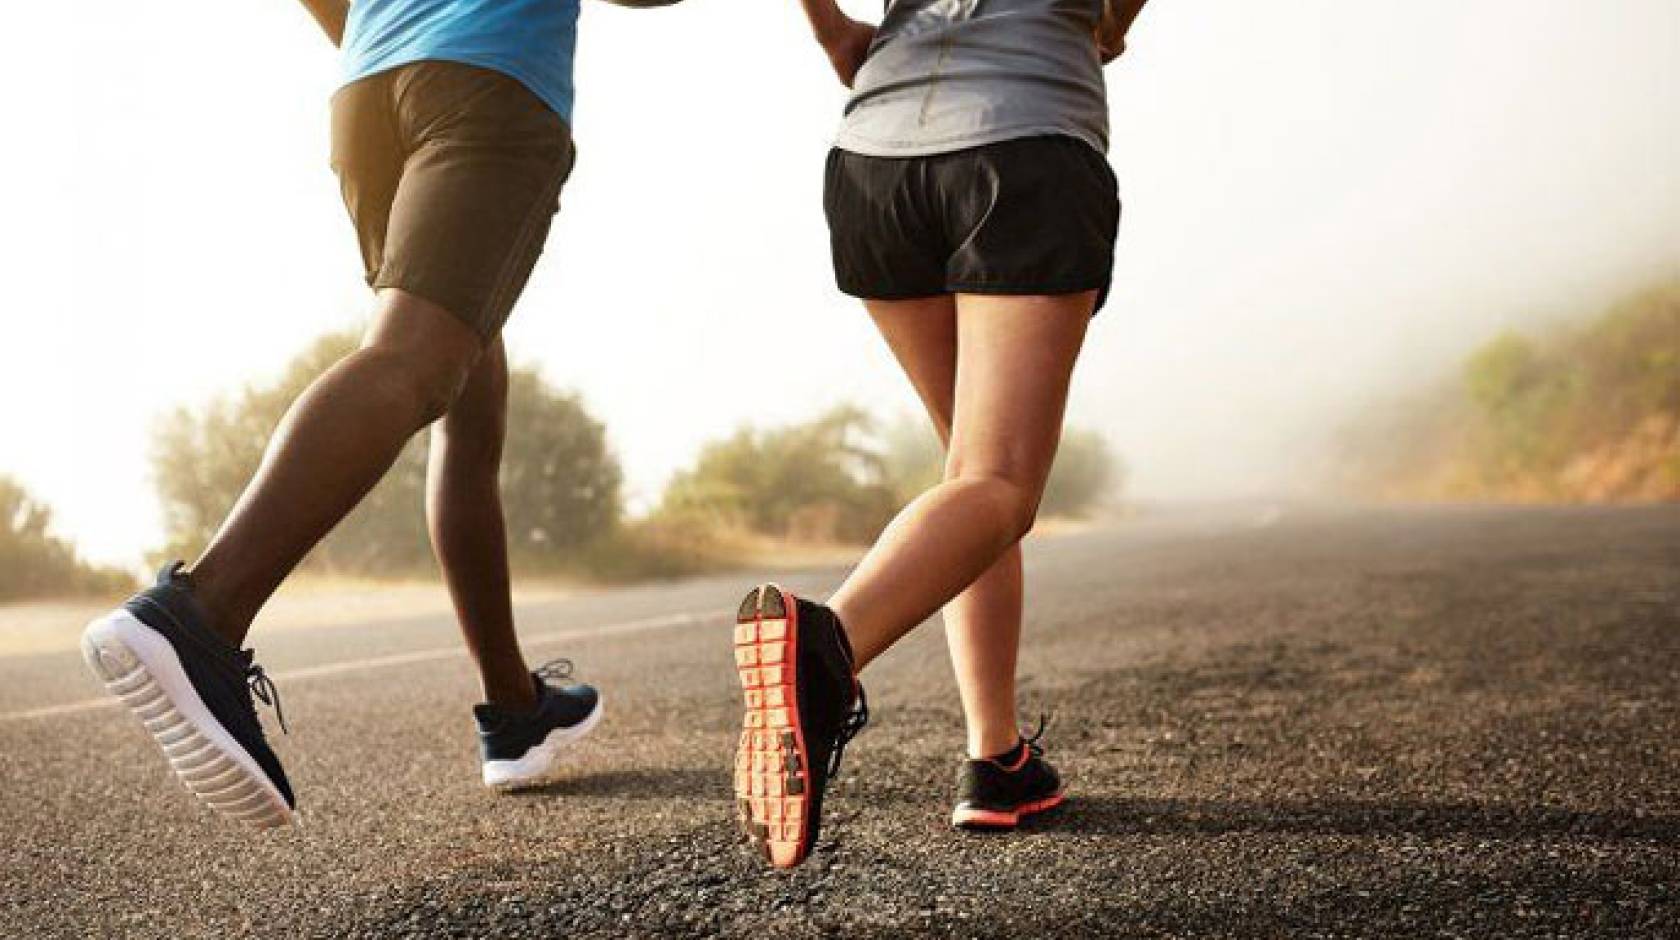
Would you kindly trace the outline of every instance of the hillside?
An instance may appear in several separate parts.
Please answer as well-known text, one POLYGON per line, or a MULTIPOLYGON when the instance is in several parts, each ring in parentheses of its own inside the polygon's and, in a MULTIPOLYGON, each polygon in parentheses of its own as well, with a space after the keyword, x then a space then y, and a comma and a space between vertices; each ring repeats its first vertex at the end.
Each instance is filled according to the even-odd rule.
POLYGON ((1345 429, 1342 439, 1343 484, 1357 495, 1396 499, 1544 502, 1639 502, 1680 500, 1680 284, 1670 284, 1632 296, 1595 316, 1540 334, 1505 333, 1473 352, 1454 379, 1411 398, 1367 411, 1345 429))

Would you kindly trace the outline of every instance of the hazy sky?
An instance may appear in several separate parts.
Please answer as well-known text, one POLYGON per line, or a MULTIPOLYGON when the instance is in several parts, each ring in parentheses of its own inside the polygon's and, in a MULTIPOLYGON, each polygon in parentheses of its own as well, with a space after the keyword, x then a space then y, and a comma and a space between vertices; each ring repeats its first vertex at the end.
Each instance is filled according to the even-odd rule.
MULTIPOLYGON (((1168 498, 1293 492, 1309 484, 1317 444, 1361 399, 1434 375, 1499 325, 1566 315, 1680 268, 1680 4, 1672 0, 1294 0, 1155 0, 1138 24, 1128 56, 1111 69, 1115 162, 1125 201, 1115 300, 1096 323, 1074 394, 1073 421, 1102 428, 1133 465, 1136 494, 1168 498)), ((150 425, 164 411, 271 375, 313 335, 355 322, 367 305, 354 240, 327 164, 327 100, 335 85, 335 54, 292 0, 185 0, 164 4, 27 4, 8 12, 6 145, 0 149, 0 259, 6 290, 0 393, 0 465, 56 507, 60 529, 98 559, 129 563, 162 538, 147 469, 150 425)), ((844 97, 788 0, 692 0, 671 10, 623 11, 588 0, 579 45, 578 164, 545 258, 506 335, 515 358, 539 363, 554 383, 579 389, 608 426, 637 498, 645 503, 700 444, 744 422, 796 420, 843 399, 894 412, 915 404, 860 308, 833 290, 820 203, 822 160, 844 97), (740 369, 742 350, 790 350, 740 369)))

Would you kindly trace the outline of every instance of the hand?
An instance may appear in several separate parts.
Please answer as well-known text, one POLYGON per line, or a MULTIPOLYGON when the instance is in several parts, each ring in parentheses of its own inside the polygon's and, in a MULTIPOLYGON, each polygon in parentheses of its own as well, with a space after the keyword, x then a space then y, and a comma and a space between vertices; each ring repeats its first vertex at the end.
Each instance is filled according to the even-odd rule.
POLYGON ((1123 54, 1126 48, 1125 40, 1123 36, 1111 40, 1099 35, 1098 44, 1102 63, 1106 65, 1114 61, 1123 54))
POLYGON ((838 78, 847 88, 851 88, 875 38, 876 27, 843 16, 836 28, 818 37, 838 78))
POLYGON ((1096 39, 1103 64, 1113 62, 1126 50, 1125 39, 1129 23, 1124 22, 1116 15, 1112 4, 1105 2, 1103 15, 1096 30, 1096 39))
POLYGON ((1126 37, 1131 27, 1148 0, 1102 0, 1102 14, 1095 32, 1095 38, 1103 63, 1110 63, 1123 54, 1127 47, 1126 37))

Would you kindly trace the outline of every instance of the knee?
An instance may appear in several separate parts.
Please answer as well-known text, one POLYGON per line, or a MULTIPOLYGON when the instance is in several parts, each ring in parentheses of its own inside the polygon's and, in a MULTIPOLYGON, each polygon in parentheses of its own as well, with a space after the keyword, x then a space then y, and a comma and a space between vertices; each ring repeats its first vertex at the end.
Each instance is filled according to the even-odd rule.
POLYGON ((505 434, 510 383, 499 341, 484 353, 465 380, 462 388, 444 418, 436 424, 433 432, 440 443, 451 451, 478 460, 498 460, 505 434))
POLYGON ((373 368, 387 394, 411 407, 421 427, 436 421, 448 412, 465 389, 469 375, 486 350, 485 341, 462 321, 431 301, 399 289, 382 289, 371 324, 364 336, 361 354, 377 365, 373 368))
POLYGON ((1035 523, 1041 496, 1035 488, 1005 475, 992 473, 958 475, 955 481, 972 492, 977 502, 984 505, 988 513, 1006 533, 1012 542, 1024 538, 1032 529, 1035 523))
POLYGON ((435 422, 447 413, 462 393, 471 363, 450 358, 421 355, 407 358, 402 373, 406 379, 408 389, 423 424, 435 422))
POLYGON ((452 357, 429 354, 411 349, 374 347, 362 349, 358 355, 365 364, 372 367, 377 392, 411 413, 418 428, 434 422, 445 415, 461 393, 471 364, 452 357))

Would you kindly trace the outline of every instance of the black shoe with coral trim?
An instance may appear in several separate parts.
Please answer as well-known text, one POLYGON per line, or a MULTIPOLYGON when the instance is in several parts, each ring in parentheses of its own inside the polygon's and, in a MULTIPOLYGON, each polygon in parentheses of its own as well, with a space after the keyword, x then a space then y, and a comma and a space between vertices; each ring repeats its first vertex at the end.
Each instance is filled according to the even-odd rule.
POLYGON ((1025 818, 1059 806, 1064 800, 1062 783, 1056 771, 1043 757, 1043 751, 1038 742, 1039 733, 1021 740, 1008 752, 991 758, 965 761, 958 773, 958 801, 952 816, 952 826, 962 829, 995 831, 1015 829, 1025 818))
POLYGON ((124 606, 88 624, 81 641, 85 660, 107 689, 140 719, 185 785, 205 803, 227 817, 260 828, 278 827, 292 820, 295 799, 279 760, 267 744, 252 696, 279 709, 277 692, 249 650, 240 650, 212 631, 180 561, 162 569, 154 586, 132 597, 124 606))
POLYGON ((867 707, 862 688, 855 679, 851 649, 838 618, 827 607, 800 599, 772 584, 751 591, 739 607, 734 635, 734 656, 744 692, 744 719, 735 759, 734 788, 741 827, 758 851, 775 867, 789 869, 808 857, 818 837, 823 800, 827 784, 838 771, 845 746, 867 723, 867 707))

